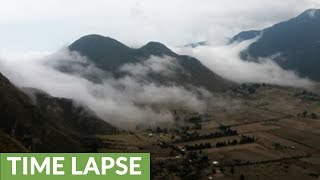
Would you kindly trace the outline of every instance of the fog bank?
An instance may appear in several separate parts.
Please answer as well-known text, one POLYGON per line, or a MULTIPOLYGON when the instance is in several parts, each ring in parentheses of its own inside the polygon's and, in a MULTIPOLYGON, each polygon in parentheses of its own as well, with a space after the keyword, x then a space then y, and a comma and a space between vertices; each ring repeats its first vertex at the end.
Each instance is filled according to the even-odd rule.
POLYGON ((279 65, 272 60, 273 57, 259 59, 260 63, 245 61, 241 60, 240 56, 240 52, 246 49, 250 44, 256 40, 257 39, 250 40, 239 43, 235 43, 227 45, 225 44, 213 45, 199 46, 195 48, 185 47, 176 48, 180 54, 185 54, 196 57, 204 64, 213 71, 225 78, 241 83, 266 83, 280 85, 284 86, 303 87, 309 87, 313 85, 312 81, 308 79, 299 77, 295 72, 282 69, 279 65))

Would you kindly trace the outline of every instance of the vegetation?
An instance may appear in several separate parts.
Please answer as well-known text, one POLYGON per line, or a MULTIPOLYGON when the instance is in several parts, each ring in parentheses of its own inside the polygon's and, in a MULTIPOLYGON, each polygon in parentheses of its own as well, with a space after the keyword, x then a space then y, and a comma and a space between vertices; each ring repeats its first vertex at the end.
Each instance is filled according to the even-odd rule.
POLYGON ((44 152, 95 152, 100 142, 100 140, 93 135, 97 134, 109 134, 117 132, 116 128, 94 115, 90 113, 84 108, 75 106, 71 100, 62 98, 56 98, 35 89, 23 89, 23 92, 10 83, 10 81, 0 74, 0 104, 1 110, 0 117, 0 130, 3 134, 0 142, 6 142, 10 141, 16 151, 44 152), (30 97, 31 93, 37 103, 35 104, 30 97))
POLYGON ((212 148, 217 148, 221 147, 237 145, 238 144, 242 144, 253 143, 255 140, 255 138, 253 137, 242 135, 240 141, 237 140, 237 139, 225 141, 217 142, 216 144, 204 143, 192 145, 187 145, 185 146, 186 150, 190 151, 197 150, 212 148))
POLYGON ((315 113, 311 112, 311 113, 305 110, 306 111, 301 112, 303 113, 298 113, 297 116, 300 117, 314 119, 318 119, 318 115, 315 113))
POLYGON ((182 138, 175 141, 176 143, 183 142, 188 142, 197 140, 208 139, 223 137, 228 136, 233 136, 238 135, 237 131, 235 130, 233 130, 228 127, 220 127, 220 131, 214 132, 208 134, 204 134, 200 135, 197 131, 190 133, 186 131, 182 133, 181 137, 182 138))

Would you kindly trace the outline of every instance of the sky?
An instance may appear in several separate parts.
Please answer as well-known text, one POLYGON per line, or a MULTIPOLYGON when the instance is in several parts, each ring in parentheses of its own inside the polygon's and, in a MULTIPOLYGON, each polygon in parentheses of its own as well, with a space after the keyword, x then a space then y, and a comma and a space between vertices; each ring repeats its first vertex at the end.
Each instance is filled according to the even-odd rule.
POLYGON ((232 36, 243 30, 256 29, 260 29, 295 16, 307 9, 312 8, 320 8, 320 0, 314 0, 235 0, 120 0, 17 0, 0 0, 0 55, 53 52, 66 46, 82 36, 88 34, 99 34, 114 38, 132 47, 137 47, 147 43, 149 41, 159 41, 169 46, 176 46, 199 41, 210 41, 216 43, 223 43, 227 38, 232 36))

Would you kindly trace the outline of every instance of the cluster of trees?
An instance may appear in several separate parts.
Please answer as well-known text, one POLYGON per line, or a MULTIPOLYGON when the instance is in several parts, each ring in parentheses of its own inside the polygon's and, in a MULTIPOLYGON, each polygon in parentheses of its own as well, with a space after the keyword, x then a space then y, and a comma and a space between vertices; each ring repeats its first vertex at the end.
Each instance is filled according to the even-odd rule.
POLYGON ((192 151, 194 152, 189 152, 186 154, 186 158, 184 158, 182 164, 182 168, 180 172, 180 177, 183 179, 200 179, 201 175, 201 172, 207 168, 209 165, 210 167, 210 162, 208 156, 205 154, 199 153, 192 151))
POLYGON ((316 93, 311 92, 304 90, 302 92, 294 94, 296 95, 294 96, 305 95, 311 96, 320 97, 320 95, 319 95, 316 93))
POLYGON ((194 129, 198 129, 198 130, 202 129, 202 125, 199 123, 195 123, 194 129))
POLYGON ((204 144, 202 143, 198 145, 199 144, 191 145, 187 145, 185 146, 186 150, 190 151, 191 150, 198 150, 212 148, 216 148, 228 146, 240 144, 254 143, 255 139, 254 137, 246 136, 242 135, 240 140, 235 139, 233 140, 224 141, 220 141, 215 144, 205 143, 204 144))
POLYGON ((196 123, 201 122, 201 117, 199 116, 194 116, 196 117, 192 117, 187 121, 196 123))
POLYGON ((171 151, 170 154, 174 154, 173 150, 174 151, 178 153, 178 154, 185 155, 185 152, 181 150, 181 149, 174 145, 170 143, 162 142, 159 144, 160 147, 165 149, 170 148, 172 149, 172 153, 171 151))
POLYGON ((317 119, 318 118, 317 114, 313 113, 309 113, 308 111, 303 111, 305 112, 299 113, 297 115, 298 117, 302 117, 306 118, 317 119))
POLYGON ((191 145, 186 145, 185 148, 187 151, 192 150, 196 150, 207 149, 215 147, 213 146, 215 145, 211 145, 209 142, 204 144, 202 143, 198 145, 199 144, 191 145))
POLYGON ((199 140, 205 139, 220 138, 218 137, 233 136, 238 135, 238 132, 235 130, 233 130, 228 127, 221 129, 221 131, 201 135, 197 132, 196 131, 192 133, 183 133, 185 134, 181 135, 181 139, 175 141, 178 142, 187 142, 199 140))
POLYGON ((238 144, 243 144, 252 143, 256 140, 255 139, 254 137, 246 136, 242 135, 240 140, 238 144))
POLYGON ((149 128, 147 130, 153 133, 168 133, 173 130, 166 128, 164 128, 156 127, 155 129, 149 128))
POLYGON ((168 129, 167 128, 163 128, 157 127, 155 132, 158 133, 168 133, 168 129))
POLYGON ((207 155, 205 154, 200 153, 200 154, 196 152, 189 152, 186 159, 192 160, 191 161, 191 163, 195 166, 199 168, 204 168, 210 165, 209 159, 207 155))
POLYGON ((299 93, 297 93, 296 92, 295 97, 298 97, 304 99, 315 101, 320 101, 320 95, 316 93, 310 92, 305 90, 299 93))
POLYGON ((266 84, 262 83, 264 84, 252 83, 245 83, 243 84, 242 84, 239 90, 237 89, 234 90, 237 92, 244 92, 250 94, 254 94, 257 90, 259 88, 262 86, 266 86, 266 84))

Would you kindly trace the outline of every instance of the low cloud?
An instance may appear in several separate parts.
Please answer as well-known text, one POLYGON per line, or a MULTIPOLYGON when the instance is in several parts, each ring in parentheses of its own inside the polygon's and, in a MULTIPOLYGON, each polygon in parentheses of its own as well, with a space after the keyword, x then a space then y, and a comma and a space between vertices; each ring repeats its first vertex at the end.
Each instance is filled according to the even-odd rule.
POLYGON ((5 58, 0 60, 0 71, 10 79, 15 84, 20 87, 29 87, 41 89, 53 96, 69 98, 92 109, 99 117, 115 125, 122 127, 133 128, 137 125, 152 126, 158 125, 164 123, 168 125, 173 122, 174 118, 170 110, 175 109, 183 109, 200 112, 205 111, 208 105, 208 98, 213 98, 215 103, 220 103, 225 100, 220 96, 214 96, 206 90, 200 88, 188 89, 181 86, 173 85, 161 85, 153 82, 139 81, 142 77, 148 79, 148 72, 153 72, 169 75, 173 74, 172 68, 180 68, 171 57, 153 57, 141 63, 123 65, 120 70, 129 74, 117 79, 109 73, 105 73, 91 63, 87 58, 83 57, 76 53, 63 50, 55 54, 40 58, 25 58, 24 60, 17 58, 7 59, 5 58), (83 76, 84 72, 86 76, 98 75, 103 78, 101 82, 94 82, 89 80, 83 76), (65 72, 60 70, 67 66, 71 68, 72 72, 65 72))
POLYGON ((308 79, 302 78, 298 76, 295 72, 282 69, 279 65, 272 60, 272 57, 268 58, 259 59, 260 63, 245 61, 241 60, 240 56, 240 52, 246 49, 254 40, 248 40, 240 43, 236 43, 227 45, 223 44, 217 45, 200 46, 195 48, 182 48, 177 50, 183 54, 187 54, 193 56, 197 58, 209 68, 213 71, 225 78, 238 82, 243 83, 247 83, 247 82, 276 84, 277 85, 299 87, 309 87, 313 85, 312 81, 308 79))
MULTIPOLYGON (((241 106, 242 101, 237 99, 233 99, 224 94, 216 94, 201 88, 189 86, 186 88, 182 86, 171 84, 164 85, 156 82, 149 78, 149 73, 157 73, 164 77, 174 76, 175 70, 181 68, 172 57, 157 57, 153 56, 139 63, 131 63, 123 65, 118 70, 122 73, 126 73, 120 78, 115 78, 112 73, 103 71, 90 62, 86 57, 81 56, 77 53, 66 50, 62 50, 53 54, 40 57, 27 57, 23 58, 11 57, 0 59, 0 71, 19 87, 30 87, 40 89, 56 97, 61 97, 73 99, 77 103, 88 107, 104 120, 122 128, 134 128, 141 125, 145 127, 161 125, 164 124, 169 125, 174 122, 174 116, 171 110, 176 109, 182 109, 194 112, 206 112, 210 109, 215 107, 224 108, 231 107, 235 109, 241 106)), ((313 83, 307 79, 300 78, 294 73, 290 71, 285 71, 270 59, 263 59, 262 63, 244 62, 239 57, 239 52, 246 48, 251 42, 247 41, 238 44, 209 46, 193 48, 186 48, 180 49, 181 53, 188 54, 196 57, 214 72, 228 79, 239 82, 254 82, 276 84, 280 85, 306 87, 313 83)))
POLYGON ((120 66, 120 71, 124 72, 136 77, 141 77, 146 78, 148 74, 153 73, 158 73, 164 76, 170 77, 175 75, 175 71, 178 67, 178 69, 182 69, 175 59, 171 57, 167 56, 163 58, 155 56, 151 56, 150 58, 142 62, 136 63, 130 63, 126 64, 121 67, 120 66))

